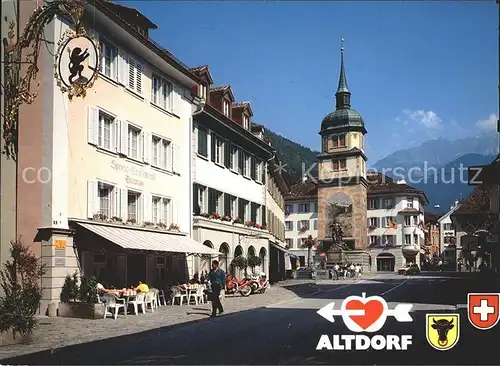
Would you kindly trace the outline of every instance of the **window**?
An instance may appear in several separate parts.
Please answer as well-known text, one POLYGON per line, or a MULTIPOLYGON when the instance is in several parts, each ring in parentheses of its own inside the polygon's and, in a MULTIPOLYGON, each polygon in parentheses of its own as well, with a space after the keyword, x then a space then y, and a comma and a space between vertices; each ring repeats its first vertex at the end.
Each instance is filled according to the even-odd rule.
POLYGON ((244 115, 243 118, 243 127, 248 130, 249 128, 249 117, 246 115, 244 115))
POLYGON ((127 219, 128 221, 136 223, 138 219, 138 202, 140 194, 133 192, 128 191, 127 204, 127 219))
POLYGON ((332 169, 333 171, 337 171, 346 169, 346 159, 339 159, 337 160, 332 160, 332 169))
POLYGON ((208 134, 207 130, 201 127, 198 127, 197 151, 199 155, 206 157, 208 157, 208 134))
POLYGON ((226 99, 224 99, 223 102, 223 112, 225 116, 229 117, 230 115, 230 102, 226 99))
POLYGON ((418 226, 419 222, 418 220, 418 216, 413 216, 413 224, 414 226, 418 226))
POLYGON ((374 209, 378 209, 378 199, 369 199, 368 202, 368 209, 372 210, 374 209))
POLYGON ((332 147, 334 148, 345 147, 346 145, 346 137, 343 133, 342 135, 340 135, 332 136, 332 147))
POLYGON ((446 223, 443 225, 443 229, 446 230, 450 231, 453 230, 452 225, 451 223, 446 223))
POLYGON ((289 248, 293 248, 293 239, 288 238, 286 239, 285 240, 286 246, 289 248))
POLYGON ((405 236, 405 245, 411 245, 411 235, 407 234, 405 236))
POLYGON ((166 170, 172 170, 172 153, 171 142, 156 136, 152 136, 152 165, 166 170))
POLYGON ((292 231, 293 229, 293 221, 285 221, 285 230, 288 231, 292 231))
POLYGON ((379 240, 378 241, 379 237, 377 236, 369 236, 369 237, 370 242, 369 240, 370 245, 377 245, 379 240))
POLYGON ((383 235, 382 238, 382 244, 387 245, 394 245, 395 242, 394 237, 396 236, 390 235, 383 235))
POLYGON ((378 226, 378 219, 375 217, 373 217, 369 219, 369 226, 372 228, 377 228, 378 226))
POLYGON ((256 181, 261 183, 265 183, 263 182, 262 181, 262 167, 263 163, 261 161, 257 160, 256 160, 255 165, 255 171, 256 181))
POLYGON ((108 43, 101 40, 100 43, 100 53, 101 57, 100 64, 100 72, 104 75, 110 78, 115 78, 117 74, 117 48, 113 46, 108 43))
POLYGON ((404 219, 404 225, 407 226, 411 226, 411 216, 405 216, 404 219))
POLYGON ((301 213, 309 213, 310 211, 310 204, 308 203, 303 203, 298 205, 298 212, 301 213))
POLYGON ((215 154, 215 162, 222 165, 224 163, 223 154, 223 148, 224 144, 222 139, 219 137, 213 134, 212 137, 212 142, 215 146, 214 150, 215 154))
POLYGON ((258 204, 256 208, 255 219, 255 223, 261 224, 262 222, 262 207, 259 205, 258 204))
POLYGON ((386 209, 390 209, 394 208, 394 201, 391 199, 384 199, 383 202, 383 208, 386 209))
POLYGON ((99 182, 98 188, 99 208, 99 214, 103 216, 103 218, 111 218, 114 213, 112 211, 112 201, 113 201, 112 197, 113 187, 99 182))
POLYGON ((115 145, 114 140, 113 142, 113 137, 116 136, 116 132, 114 128, 114 119, 111 117, 100 111, 99 112, 98 137, 98 146, 104 149, 111 150, 115 145))
POLYGON ((309 229, 309 220, 301 220, 300 222, 299 220, 299 225, 298 229, 302 231, 310 230, 309 229))
POLYGON ((244 153, 244 158, 243 171, 243 175, 247 177, 250 177, 251 173, 251 157, 246 153, 244 153))
POLYGON ((413 208, 413 198, 411 197, 407 197, 406 200, 407 204, 407 208, 413 208))
POLYGON ((238 149, 237 147, 232 145, 231 148, 231 152, 230 169, 237 171, 238 167, 238 149))
POLYGON ((129 56, 128 60, 129 70, 128 88, 131 90, 140 94, 142 94, 142 64, 136 61, 136 60, 129 56))
POLYGON ((244 208, 244 221, 248 221, 251 220, 251 203, 247 201, 245 201, 244 208))
POLYGON ((285 206, 285 214, 288 214, 293 213, 293 206, 292 204, 288 204, 286 205, 285 206))
POLYGON ((313 225, 314 230, 318 230, 318 220, 313 220, 314 226, 313 225))
POLYGON ((395 219, 392 217, 385 217, 384 220, 384 227, 389 227, 389 224, 390 222, 395 225, 395 219))
POLYGON ((230 211, 230 216, 231 218, 235 218, 239 215, 236 214, 238 213, 237 206, 237 198, 233 196, 230 196, 229 201, 230 199, 230 205, 229 203, 230 211))
POLYGON ((413 234, 413 242, 417 245, 419 245, 419 236, 417 234, 413 234))
POLYGON ((202 186, 197 185, 196 187, 197 193, 197 198, 198 202, 197 203, 199 207, 200 213, 204 213, 207 212, 208 207, 207 207, 205 195, 206 195, 207 188, 202 186))
POLYGON ((161 212, 160 213, 161 198, 157 197, 153 197, 152 200, 152 223, 154 223, 156 224, 160 222, 161 212))
POLYGON ((172 111, 173 107, 173 99, 172 95, 173 91, 173 87, 171 83, 163 78, 159 77, 160 76, 153 75, 152 80, 152 95, 151 99, 152 103, 161 108, 168 111, 172 111))
POLYGON ((129 125, 128 130, 128 156, 131 158, 135 159, 139 159, 139 148, 140 130, 136 128, 129 125))
POLYGON ((206 100, 207 98, 207 87, 204 85, 200 84, 199 89, 199 97, 206 100))

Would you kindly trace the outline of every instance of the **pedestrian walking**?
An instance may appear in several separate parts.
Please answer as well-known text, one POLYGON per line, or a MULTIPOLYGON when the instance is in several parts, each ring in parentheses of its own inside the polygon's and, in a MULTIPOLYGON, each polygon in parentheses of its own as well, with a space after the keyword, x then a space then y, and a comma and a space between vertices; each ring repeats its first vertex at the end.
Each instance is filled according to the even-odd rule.
POLYGON ((221 315, 224 311, 224 310, 220 300, 221 289, 225 286, 226 282, 226 276, 225 271, 219 268, 219 263, 216 259, 212 263, 212 267, 210 272, 208 276, 211 284, 211 292, 212 312, 211 317, 217 317, 217 310, 221 315))

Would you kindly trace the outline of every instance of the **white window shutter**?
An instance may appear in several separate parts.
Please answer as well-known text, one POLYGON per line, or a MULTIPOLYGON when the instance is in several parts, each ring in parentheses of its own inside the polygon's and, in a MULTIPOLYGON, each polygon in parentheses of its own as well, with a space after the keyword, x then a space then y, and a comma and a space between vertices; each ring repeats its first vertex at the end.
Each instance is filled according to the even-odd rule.
POLYGON ((111 210, 110 214, 111 218, 114 217, 118 217, 120 216, 120 212, 119 210, 120 206, 119 197, 119 188, 115 187, 114 187, 111 193, 111 203, 110 201, 111 210))
POLYGON ((151 143, 151 134, 147 132, 143 132, 143 161, 146 163, 150 163, 151 159, 151 150, 152 152, 151 143))
POLYGON ((122 188, 121 190, 120 188, 120 215, 124 222, 126 222, 128 218, 128 194, 127 189, 122 188))
POLYGON ((178 206, 176 201, 175 200, 171 200, 170 202, 171 210, 170 208, 171 214, 171 223, 175 224, 180 226, 178 220, 179 217, 178 212, 178 206))
POLYGON ((112 142, 114 145, 114 149, 116 152, 120 152, 120 121, 117 119, 115 119, 112 127, 113 128, 112 135, 112 142))
POLYGON ((172 171, 174 170, 174 165, 175 149, 175 145, 172 141, 168 146, 168 161, 166 165, 167 169, 167 170, 172 171))
MULTIPOLYGON (((98 61, 96 57, 98 55, 90 49, 88 61, 88 66, 93 69, 95 69, 98 65, 98 61)), ((94 30, 89 30, 89 34, 94 40, 97 51, 100 53, 100 48, 99 37, 98 33, 94 30)))
POLYGON ((144 193, 142 194, 143 198, 143 204, 144 212, 143 216, 144 218, 144 222, 152 222, 152 196, 148 193, 144 193))
POLYGON ((172 100, 172 113, 176 115, 180 116, 182 110, 181 106, 182 108, 181 102, 182 104, 181 90, 178 86, 174 84, 172 90, 171 96, 172 100))
POLYGON ((128 66, 128 59, 127 55, 125 51, 121 49, 118 50, 117 65, 117 72, 118 70, 117 80, 121 85, 127 86, 128 84, 128 77, 129 73, 128 66))
POLYGON ((88 181, 87 184, 87 202, 88 200, 87 209, 87 218, 93 218, 94 215, 98 213, 99 208, 98 191, 98 185, 97 181, 88 181))
POLYGON ((131 57, 129 55, 127 59, 128 61, 128 88, 135 90, 136 76, 136 64, 135 60, 131 57))
POLYGON ((128 122, 124 120, 120 120, 120 153, 124 155, 128 155, 128 122))
POLYGON ((141 63, 137 62, 136 63, 136 80, 135 91, 140 94, 142 95, 143 94, 143 90, 142 86, 143 82, 143 66, 141 63))
POLYGON ((96 145, 98 144, 98 140, 99 116, 99 109, 93 106, 88 106, 87 116, 88 132, 88 143, 91 144, 96 145))
POLYGON ((140 194, 139 196, 138 203, 138 209, 137 207, 138 214, 137 223, 143 223, 144 221, 144 197, 145 199, 144 194, 140 194))

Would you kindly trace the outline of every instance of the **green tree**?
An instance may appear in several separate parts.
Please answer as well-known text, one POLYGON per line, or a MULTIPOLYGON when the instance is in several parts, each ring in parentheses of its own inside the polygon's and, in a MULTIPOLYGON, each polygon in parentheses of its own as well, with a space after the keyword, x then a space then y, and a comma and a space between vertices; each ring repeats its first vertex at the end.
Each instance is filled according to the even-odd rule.
POLYGON ((21 239, 11 241, 11 247, 10 251, 11 259, 6 262, 3 269, 0 272, 0 284, 5 295, 0 300, 0 332, 5 332, 12 331, 14 339, 19 334, 23 337, 30 337, 36 324, 36 316, 42 296, 41 279, 46 270, 45 267, 35 255, 31 251, 28 247, 23 245, 21 239))

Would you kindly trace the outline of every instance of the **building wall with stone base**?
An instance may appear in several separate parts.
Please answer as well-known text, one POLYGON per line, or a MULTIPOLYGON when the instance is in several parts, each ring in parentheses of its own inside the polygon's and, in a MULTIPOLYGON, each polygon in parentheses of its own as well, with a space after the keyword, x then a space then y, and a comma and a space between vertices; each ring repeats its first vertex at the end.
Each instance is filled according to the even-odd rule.
MULTIPOLYGON (((402 253, 401 247, 396 247, 392 248, 371 248, 368 252, 371 259, 371 271, 376 273, 377 269, 377 258, 394 257, 394 267, 393 272, 397 272, 406 262, 406 261, 402 253)), ((421 263, 416 263, 419 264, 421 263)))
POLYGON ((344 194, 350 197, 353 203, 352 212, 352 233, 345 233, 345 240, 354 240, 354 250, 362 250, 366 249, 368 245, 367 236, 367 188, 363 183, 352 185, 318 186, 318 237, 320 240, 331 239, 331 234, 326 213, 327 205, 330 199, 337 194, 344 194))

